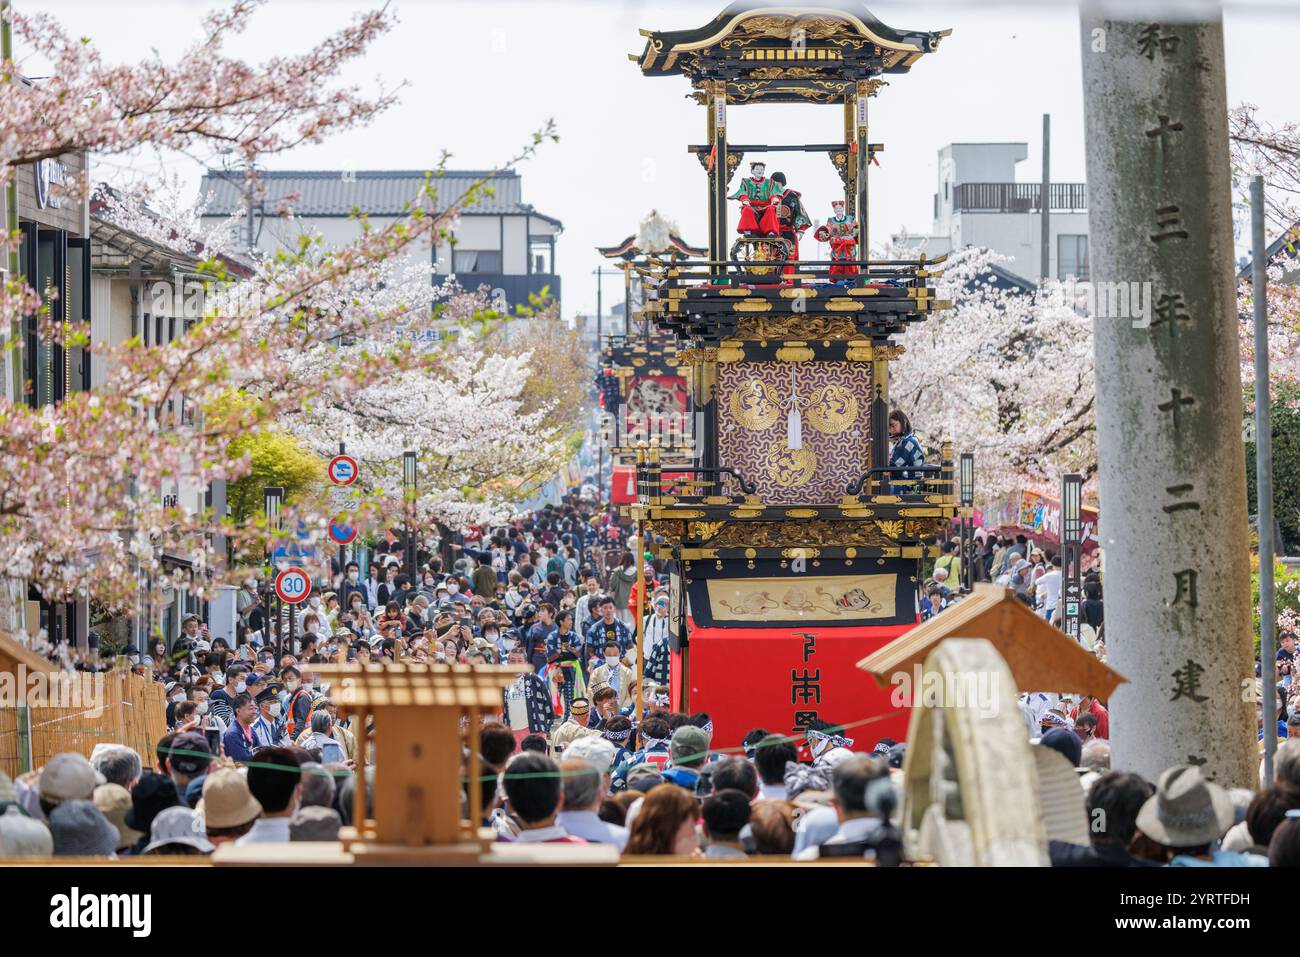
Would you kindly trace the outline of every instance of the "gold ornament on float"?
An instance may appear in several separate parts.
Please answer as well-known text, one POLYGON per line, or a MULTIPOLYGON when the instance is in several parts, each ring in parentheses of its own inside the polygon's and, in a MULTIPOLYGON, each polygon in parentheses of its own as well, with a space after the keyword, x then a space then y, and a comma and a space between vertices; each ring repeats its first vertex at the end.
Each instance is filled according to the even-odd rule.
POLYGON ((767 473, 774 484, 781 488, 797 488, 808 484, 813 479, 817 464, 817 459, 812 449, 806 446, 796 450, 791 450, 782 442, 770 448, 765 457, 765 465, 767 473))
POLYGON ((813 428, 825 434, 837 434, 847 430, 857 422, 859 414, 859 406, 856 396, 843 385, 829 384, 819 388, 813 393, 807 408, 807 417, 813 428))
POLYGON ((729 411, 738 424, 745 428, 755 430, 765 430, 771 428, 780 416, 780 403, 772 393, 770 387, 759 379, 748 379, 732 392, 728 404, 729 411))

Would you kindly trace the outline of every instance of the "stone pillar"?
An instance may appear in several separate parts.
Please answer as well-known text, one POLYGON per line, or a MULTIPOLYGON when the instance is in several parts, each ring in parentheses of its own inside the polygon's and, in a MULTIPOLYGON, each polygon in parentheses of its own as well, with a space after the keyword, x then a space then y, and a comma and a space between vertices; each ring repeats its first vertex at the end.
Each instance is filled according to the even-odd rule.
POLYGON ((1098 283, 1095 356, 1102 541, 1105 551, 1106 637, 1109 663, 1128 679, 1110 702, 1114 766, 1154 779, 1169 766, 1192 763, 1223 786, 1252 786, 1257 776, 1246 501, 1222 22, 1106 21, 1084 10, 1081 33, 1085 108, 1092 282, 1098 283))

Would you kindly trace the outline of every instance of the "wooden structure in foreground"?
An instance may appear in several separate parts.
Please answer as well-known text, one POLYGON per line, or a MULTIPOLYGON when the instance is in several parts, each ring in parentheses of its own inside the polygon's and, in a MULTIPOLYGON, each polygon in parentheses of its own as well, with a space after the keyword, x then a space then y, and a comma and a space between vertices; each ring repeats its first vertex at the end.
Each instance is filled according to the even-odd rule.
POLYGON ((889 686, 894 675, 905 674, 911 676, 945 638, 987 638, 1004 661, 1017 688, 1023 691, 1067 692, 1092 695, 1106 701, 1125 678, 1018 600, 1013 590, 990 584, 977 584, 972 594, 928 621, 914 627, 859 662, 858 667, 871 674, 882 689, 889 686))
POLYGON ((401 663, 382 665, 329 665, 316 668, 320 677, 332 685, 331 696, 342 712, 357 716, 357 757, 367 755, 367 721, 374 718, 373 818, 366 815, 364 769, 360 766, 353 825, 339 832, 343 849, 358 863, 472 863, 490 846, 495 835, 479 828, 482 812, 477 747, 469 747, 466 813, 462 815, 462 719, 473 735, 483 714, 497 714, 502 708, 502 692, 526 669, 516 666, 475 667, 401 663))
POLYGON ((986 675, 987 700, 960 706, 952 701, 912 709, 905 763, 903 811, 901 822, 908 859, 929 859, 942 866, 1048 866, 1047 839, 1040 807, 1038 777, 1033 753, 1016 700, 1017 691, 1008 666, 991 642, 984 639, 945 639, 924 659, 925 675, 986 675))
POLYGON ((106 672, 67 672, 8 635, 0 634, 0 681, 9 685, 13 698, 0 706, 0 771, 12 777, 44 766, 55 754, 73 750, 89 757, 97 743, 119 743, 133 748, 147 760, 166 730, 166 699, 163 685, 119 667, 106 672))

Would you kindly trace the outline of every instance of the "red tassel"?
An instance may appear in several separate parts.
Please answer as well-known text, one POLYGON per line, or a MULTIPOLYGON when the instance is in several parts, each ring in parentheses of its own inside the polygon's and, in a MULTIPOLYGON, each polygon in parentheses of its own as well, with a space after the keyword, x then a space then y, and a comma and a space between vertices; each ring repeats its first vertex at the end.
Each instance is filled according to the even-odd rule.
POLYGON ((715 143, 711 150, 707 160, 706 168, 708 172, 712 172, 716 162, 717 144, 715 143))

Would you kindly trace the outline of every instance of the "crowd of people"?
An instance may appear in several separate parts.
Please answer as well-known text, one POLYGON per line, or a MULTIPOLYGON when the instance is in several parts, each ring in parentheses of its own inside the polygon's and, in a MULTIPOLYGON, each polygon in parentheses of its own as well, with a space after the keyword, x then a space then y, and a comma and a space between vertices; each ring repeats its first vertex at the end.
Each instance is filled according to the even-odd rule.
MULTIPOLYGON (((98 745, 89 758, 69 751, 13 781, 0 774, 0 856, 63 855, 206 854, 225 841, 245 844, 334 839, 351 820, 357 784, 373 771, 373 753, 358 755, 354 720, 340 713, 317 666, 337 662, 509 663, 526 667, 502 695, 500 712, 463 735, 465 790, 481 788, 482 825, 504 842, 603 843, 625 853, 710 858, 781 854, 800 861, 847 854, 896 865, 904 856, 898 823, 905 744, 885 739, 863 754, 843 727, 817 720, 796 737, 754 728, 734 753, 713 747, 711 715, 674 711, 668 686, 669 600, 665 562, 627 551, 630 528, 576 494, 496 529, 467 529, 442 555, 418 551, 412 567, 401 544, 376 548, 363 562, 343 560, 296 609, 276 609, 255 577, 239 593, 237 640, 212 639, 205 623, 191 616, 175 643, 130 650, 133 667, 165 684, 168 732, 146 758, 124 743, 98 745), (470 746, 478 750, 479 781, 468 780, 470 746), (640 643, 636 620, 641 582, 645 589, 640 643)), ((1096 698, 1030 693, 1020 699, 1037 766, 1051 861, 1055 866, 1292 864, 1300 853, 1300 739, 1282 742, 1273 779, 1257 792, 1225 792, 1192 766, 1169 769, 1156 783, 1110 767, 1109 710, 1096 698)), ((989 533, 977 537, 973 577, 1005 585, 1049 620, 1060 619, 1060 559, 1025 539, 989 533)), ((962 557, 956 541, 947 541, 922 584, 921 616, 928 619, 959 599, 962 557)), ((1280 738, 1300 737, 1300 683, 1293 683, 1295 637, 1284 634, 1277 661, 1280 738)), ((1104 657, 1101 582, 1088 575, 1082 612, 1093 650, 1104 657)))

